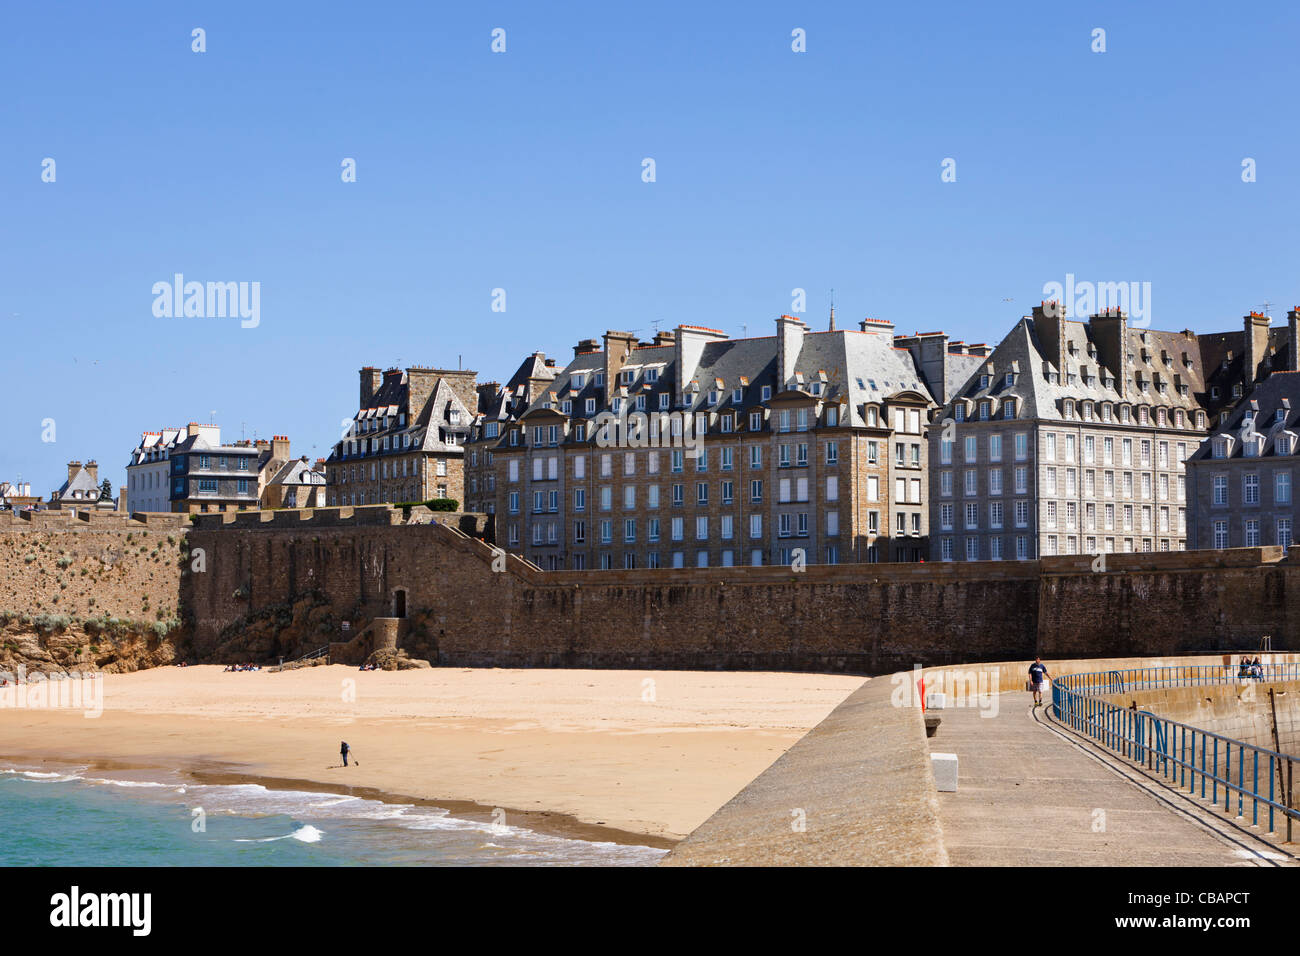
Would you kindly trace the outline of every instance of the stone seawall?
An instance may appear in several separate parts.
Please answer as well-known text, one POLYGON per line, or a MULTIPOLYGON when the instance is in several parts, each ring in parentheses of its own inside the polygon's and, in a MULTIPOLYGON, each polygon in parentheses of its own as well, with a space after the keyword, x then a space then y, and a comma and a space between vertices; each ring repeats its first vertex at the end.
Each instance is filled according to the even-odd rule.
POLYGON ((90 520, 60 517, 58 530, 8 526, 0 538, 0 611, 111 617, 147 622, 178 619, 193 636, 192 660, 287 659, 334 642, 346 642, 378 617, 405 617, 399 648, 411 657, 449 665, 773 669, 882 673, 909 667, 1044 658, 1118 657, 1257 650, 1266 634, 1277 651, 1300 647, 1300 549, 1258 548, 1218 552, 1110 555, 1102 572, 1089 556, 1006 562, 811 566, 799 573, 784 567, 545 572, 486 543, 487 516, 370 507, 202 515, 186 530, 121 519, 109 531, 90 520))

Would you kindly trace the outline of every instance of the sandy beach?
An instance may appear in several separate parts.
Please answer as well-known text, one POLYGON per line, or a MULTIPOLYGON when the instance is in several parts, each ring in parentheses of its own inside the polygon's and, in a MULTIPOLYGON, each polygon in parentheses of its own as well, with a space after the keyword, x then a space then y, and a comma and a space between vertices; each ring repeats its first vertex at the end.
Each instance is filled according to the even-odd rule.
POLYGON ((667 846, 687 834, 742 788, 863 682, 862 678, 813 674, 551 670, 442 669, 363 673, 337 664, 285 672, 226 673, 219 667, 160 668, 104 678, 102 716, 87 719, 80 710, 0 708, 0 762, 27 768, 79 765, 145 778, 151 773, 178 773, 211 782, 242 781, 436 804, 470 817, 504 809, 511 823, 589 838, 667 846), (357 765, 342 768, 338 752, 341 739, 351 744, 357 765))

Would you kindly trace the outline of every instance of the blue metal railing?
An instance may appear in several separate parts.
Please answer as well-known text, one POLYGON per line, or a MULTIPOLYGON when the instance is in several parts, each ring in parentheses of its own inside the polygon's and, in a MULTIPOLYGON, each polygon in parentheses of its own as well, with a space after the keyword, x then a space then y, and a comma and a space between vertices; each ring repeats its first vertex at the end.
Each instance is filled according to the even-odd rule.
POLYGON ((1051 691, 1055 716, 1064 724, 1192 794, 1198 796, 1231 813, 1235 796, 1237 818, 1249 816, 1251 825, 1261 824, 1261 813, 1266 817, 1268 833, 1276 833, 1277 814, 1285 819, 1286 842, 1292 841, 1292 821, 1300 817, 1292 788, 1295 757, 1158 716, 1148 711, 1122 707, 1101 698, 1107 695, 1167 687, 1300 680, 1300 663, 1263 665, 1257 672, 1244 676, 1236 665, 1193 665, 1131 669, 1068 675, 1053 679, 1051 691))

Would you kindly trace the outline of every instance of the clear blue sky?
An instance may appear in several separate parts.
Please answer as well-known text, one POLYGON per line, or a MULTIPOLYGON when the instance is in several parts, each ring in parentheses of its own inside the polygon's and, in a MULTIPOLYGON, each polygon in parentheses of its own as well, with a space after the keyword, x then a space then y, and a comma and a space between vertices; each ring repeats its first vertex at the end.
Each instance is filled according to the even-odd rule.
POLYGON ((360 365, 464 365, 499 381, 535 348, 565 362, 577 340, 614 328, 651 332, 683 322, 767 335, 797 286, 808 291, 808 321, 823 328, 831 287, 843 327, 867 315, 893 320, 902 331, 943 329, 969 341, 997 341, 1054 280, 1150 281, 1155 328, 1239 329, 1241 314, 1269 299, 1276 320, 1300 300, 1295 49, 1300 17, 1295 3, 1257 3, 1243 9, 1183 3, 670 3, 113 3, 97 1, 0 7, 0 309, 3 331, 0 478, 30 480, 43 495, 61 482, 66 460, 96 458, 116 488, 141 430, 217 417, 225 438, 288 433, 298 454, 324 455, 355 406, 360 365), (180 271, 187 279, 261 282, 261 325, 245 330, 236 319, 154 317, 152 286, 180 271), (343 158, 356 158, 358 182, 340 182, 343 158), (1241 182, 1242 158, 1256 159, 1258 182, 1241 182), (192 28, 206 29, 207 53, 191 52, 192 28), (505 28, 507 52, 491 53, 491 30, 505 28), (941 161, 955 158, 957 182, 941 183, 941 161), (507 312, 491 312, 491 290, 505 288, 507 312), (792 29, 806 30, 807 53, 791 52, 792 29), (641 182, 642 158, 656 160, 657 182, 641 182), (56 182, 41 182, 43 158, 56 160, 56 182), (1091 52, 1095 27, 1106 29, 1106 53, 1091 52), (56 420, 56 442, 40 441, 44 418, 56 420))

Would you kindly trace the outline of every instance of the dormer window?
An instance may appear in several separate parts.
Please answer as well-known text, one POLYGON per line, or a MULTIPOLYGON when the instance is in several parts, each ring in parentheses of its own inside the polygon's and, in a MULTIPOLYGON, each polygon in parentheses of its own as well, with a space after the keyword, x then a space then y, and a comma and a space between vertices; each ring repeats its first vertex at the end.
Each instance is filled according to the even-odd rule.
POLYGON ((763 385, 761 391, 761 401, 766 402, 771 399, 772 389, 771 385, 763 385))
POLYGON ((965 405, 958 403, 953 407, 954 419, 957 422, 961 422, 965 421, 965 405))
POLYGON ((635 370, 624 370, 620 372, 620 380, 622 385, 631 385, 635 379, 635 370))
POLYGON ((575 374, 572 378, 572 388, 576 390, 580 390, 585 387, 586 378, 585 374, 575 374))
POLYGON ((649 383, 656 383, 659 378, 659 369, 647 369, 645 373, 645 380, 649 383))
POLYGON ((1283 434, 1285 435, 1279 435, 1275 441, 1275 454, 1281 456, 1286 456, 1292 454, 1292 436, 1283 434))
POLYGON ((738 405, 743 402, 743 391, 740 387, 732 390, 732 402, 738 405))
POLYGON ((1218 438, 1213 443, 1212 455, 1216 459, 1223 459, 1228 457, 1229 441, 1225 438, 1218 438))
POLYGON ((716 389, 711 389, 708 394, 708 401, 710 405, 714 405, 718 404, 720 396, 720 392, 716 389))
POLYGON ((1071 400, 1065 400, 1063 403, 1063 414, 1065 418, 1070 419, 1074 418, 1074 402, 1071 400))
POLYGON ((1242 385, 1239 383, 1233 385, 1233 390, 1232 390, 1234 398, 1239 398, 1242 394, 1242 385))
POLYGON ((986 400, 979 403, 979 419, 983 421, 989 419, 991 403, 986 400))
POLYGON ((985 374, 981 374, 979 378, 979 388, 982 390, 987 389, 989 385, 989 375, 985 374))
POLYGON ((826 422, 827 426, 833 427, 838 424, 838 407, 833 405, 827 408, 826 415, 826 422))
POLYGON ((811 394, 814 396, 820 396, 822 393, 822 382, 813 382, 811 386, 811 394))
POLYGON ((597 372, 594 376, 594 385, 597 387, 603 387, 605 383, 605 377, 603 372, 597 372))
POLYGON ((1004 418, 1015 418, 1015 399, 1007 399, 1003 401, 1002 410, 1002 414, 1004 418))
POLYGON ((1275 421, 1280 423, 1285 421, 1286 413, 1285 409, 1280 408, 1275 411, 1275 421))
POLYGON ((1004 378, 1004 387, 1011 387, 1014 383, 1014 372, 1006 372, 1004 378))

